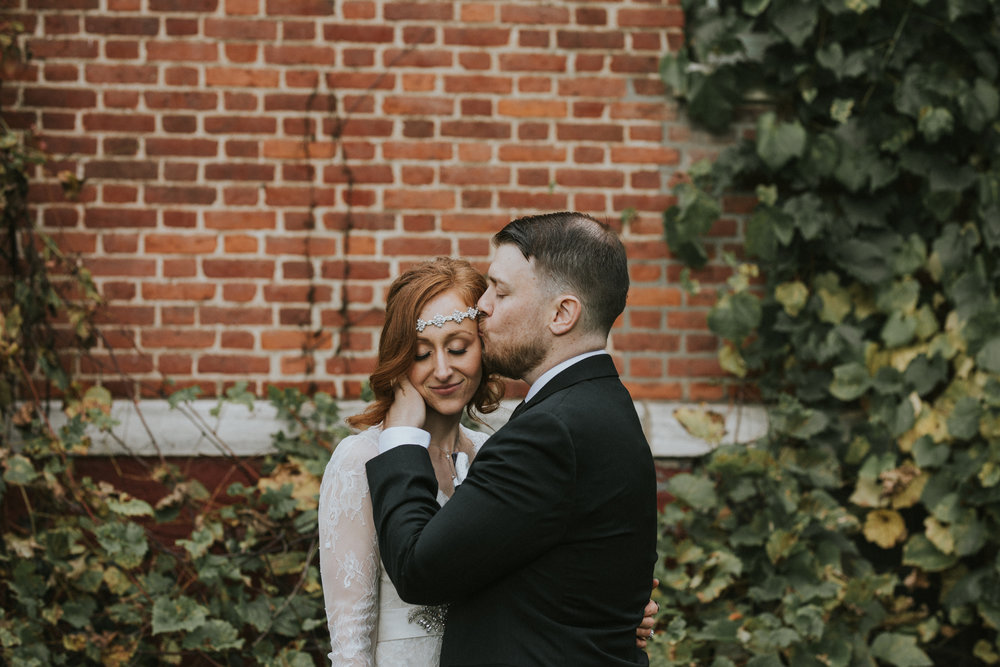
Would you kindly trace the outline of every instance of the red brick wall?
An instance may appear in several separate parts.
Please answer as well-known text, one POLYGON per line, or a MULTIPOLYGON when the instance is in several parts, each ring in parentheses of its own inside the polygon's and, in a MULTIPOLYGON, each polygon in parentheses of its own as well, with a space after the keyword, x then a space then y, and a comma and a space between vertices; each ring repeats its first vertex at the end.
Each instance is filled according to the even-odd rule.
MULTIPOLYGON (((298 384, 353 398, 372 366, 385 286, 404 266, 432 255, 461 255, 487 267, 491 235, 513 216, 573 208, 603 218, 622 230, 630 256, 633 285, 628 309, 613 333, 612 350, 635 398, 689 401, 721 398, 715 340, 706 332, 705 311, 726 271, 718 262, 696 276, 707 290, 693 297, 679 286, 680 267, 662 241, 661 213, 671 202, 670 185, 694 160, 717 152, 722 142, 693 130, 664 92, 657 73, 659 57, 683 38, 680 1, 478 2, 399 2, 360 0, 3 0, 7 15, 25 22, 33 61, 2 84, 2 113, 14 127, 33 127, 53 158, 33 187, 34 212, 65 250, 80 254, 107 300, 106 340, 77 370, 123 394, 155 395, 164 376, 211 393, 242 378, 258 391, 266 384, 298 384), (68 172, 84 182, 76 202, 64 199, 57 173, 68 172)), ((728 215, 714 229, 718 250, 739 247, 740 222, 728 215)))

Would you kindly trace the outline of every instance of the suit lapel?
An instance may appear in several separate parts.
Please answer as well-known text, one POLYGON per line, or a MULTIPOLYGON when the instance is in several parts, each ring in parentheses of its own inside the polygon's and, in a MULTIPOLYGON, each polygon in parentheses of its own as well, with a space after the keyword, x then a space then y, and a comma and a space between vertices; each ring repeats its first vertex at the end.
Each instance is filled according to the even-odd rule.
POLYGON ((522 401, 515 409, 508 421, 512 420, 522 412, 535 406, 549 396, 559 391, 582 381, 602 377, 617 377, 618 374, 610 355, 604 354, 586 358, 565 369, 554 377, 534 396, 527 402, 522 401))

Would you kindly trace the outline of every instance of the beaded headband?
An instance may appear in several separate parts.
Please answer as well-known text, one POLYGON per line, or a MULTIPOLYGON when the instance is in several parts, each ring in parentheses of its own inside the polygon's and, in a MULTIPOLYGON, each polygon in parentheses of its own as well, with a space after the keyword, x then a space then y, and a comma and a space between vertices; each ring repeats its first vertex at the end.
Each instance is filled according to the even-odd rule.
POLYGON ((450 315, 437 314, 431 319, 427 321, 417 318, 416 331, 421 334, 428 325, 432 324, 440 328, 448 321, 452 321, 457 324, 462 322, 466 318, 471 319, 475 319, 479 314, 478 308, 471 306, 465 312, 456 310, 450 315))

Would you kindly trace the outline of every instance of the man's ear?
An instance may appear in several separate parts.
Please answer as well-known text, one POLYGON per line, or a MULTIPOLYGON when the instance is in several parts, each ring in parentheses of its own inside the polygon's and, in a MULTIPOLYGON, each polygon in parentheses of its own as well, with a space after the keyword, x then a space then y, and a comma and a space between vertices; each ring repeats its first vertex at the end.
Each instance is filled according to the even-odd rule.
POLYGON ((582 312, 582 303, 576 296, 569 294, 564 294, 557 297, 555 303, 555 309, 552 320, 550 321, 549 328, 555 336, 563 335, 569 332, 576 326, 580 319, 582 312))

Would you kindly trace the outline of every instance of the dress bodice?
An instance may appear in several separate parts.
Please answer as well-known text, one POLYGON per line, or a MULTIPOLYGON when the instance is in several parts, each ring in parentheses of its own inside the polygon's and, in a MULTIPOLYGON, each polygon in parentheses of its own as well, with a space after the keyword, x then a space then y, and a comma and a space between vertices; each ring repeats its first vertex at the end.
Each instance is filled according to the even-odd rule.
MULTIPOLYGON (((331 645, 330 661, 337 666, 410 665, 417 667, 437 666, 442 638, 440 629, 428 632, 419 621, 433 616, 433 610, 415 607, 401 600, 392 583, 381 568, 364 463, 378 454, 378 437, 382 429, 376 426, 344 439, 337 446, 325 470, 320 490, 319 513, 320 566, 331 645), (414 613, 419 620, 409 620, 414 613)), ((462 427, 477 452, 489 435, 462 427)), ((439 490, 438 502, 443 505, 448 498, 439 490)))

